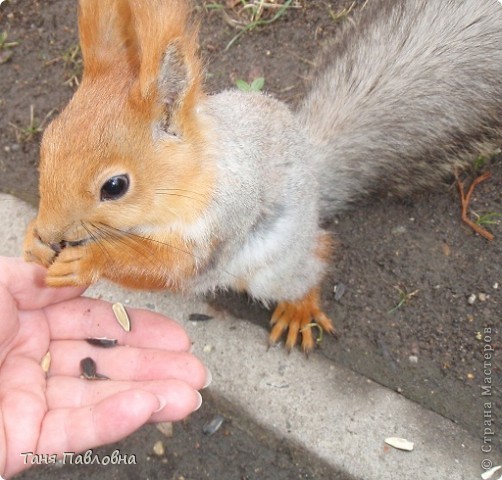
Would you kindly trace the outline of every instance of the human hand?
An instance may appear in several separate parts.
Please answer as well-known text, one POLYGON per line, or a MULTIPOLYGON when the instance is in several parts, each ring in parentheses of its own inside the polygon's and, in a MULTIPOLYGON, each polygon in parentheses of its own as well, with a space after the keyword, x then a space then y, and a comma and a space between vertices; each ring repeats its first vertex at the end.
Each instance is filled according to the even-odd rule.
POLYGON ((44 280, 46 271, 43 267, 17 259, 0 257, 0 476, 9 477, 26 468, 22 453, 30 452, 49 455, 83 451, 97 446, 115 442, 130 434, 147 422, 173 421, 182 419, 200 406, 201 397, 197 390, 209 382, 207 370, 189 351, 191 344, 183 328, 173 321, 153 312, 127 309, 133 326, 128 334, 119 326, 108 302, 80 297, 84 289, 73 287, 57 289, 45 287, 44 280), (96 362, 98 372, 112 379, 105 381, 92 381, 80 378, 80 360, 91 356, 96 362), (85 338, 105 337, 117 339, 118 346, 107 349, 90 345, 85 338), (52 359, 47 375, 39 364, 48 350, 52 359))

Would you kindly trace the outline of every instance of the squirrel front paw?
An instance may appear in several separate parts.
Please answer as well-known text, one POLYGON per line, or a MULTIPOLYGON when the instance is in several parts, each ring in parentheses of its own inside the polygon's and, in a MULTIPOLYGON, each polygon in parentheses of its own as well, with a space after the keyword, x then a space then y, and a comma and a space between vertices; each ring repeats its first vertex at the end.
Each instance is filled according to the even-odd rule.
POLYGON ((56 257, 57 253, 52 247, 41 240, 35 228, 35 220, 32 220, 28 226, 25 236, 23 248, 24 258, 27 262, 34 262, 48 268, 53 262, 56 257))
POLYGON ((46 280, 47 285, 53 287, 78 286, 84 286, 93 283, 92 272, 87 260, 86 259, 86 252, 84 246, 76 246, 74 247, 65 247, 57 256, 48 269, 46 280))
POLYGON ((24 254, 24 259, 29 262, 34 262, 48 268, 46 279, 46 285, 55 287, 76 286, 89 285, 92 281, 92 263, 88 261, 89 253, 84 246, 79 245, 73 246, 58 244, 52 245, 43 241, 40 237, 37 231, 34 219, 28 226, 23 246, 24 254))
POLYGON ((332 321, 323 313, 319 306, 320 302, 319 289, 315 288, 309 292, 306 296, 295 302, 282 301, 278 304, 273 314, 271 321, 272 329, 269 336, 269 341, 272 345, 276 343, 287 329, 286 348, 290 351, 297 343, 299 334, 301 334, 302 339, 301 343, 302 349, 307 354, 313 349, 316 344, 312 331, 312 326, 316 326, 322 330, 335 335, 336 333, 332 321))

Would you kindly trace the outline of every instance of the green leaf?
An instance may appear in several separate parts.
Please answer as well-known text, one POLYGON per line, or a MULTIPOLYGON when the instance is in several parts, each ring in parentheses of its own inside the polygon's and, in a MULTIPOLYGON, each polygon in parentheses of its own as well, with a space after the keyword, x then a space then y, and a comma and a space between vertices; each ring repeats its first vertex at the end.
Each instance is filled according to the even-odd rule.
POLYGON ((238 89, 244 92, 249 92, 252 90, 252 86, 245 81, 241 79, 237 79, 239 80, 236 80, 236 85, 238 89))
POLYGON ((250 89, 253 91, 257 92, 262 91, 262 90, 264 87, 265 81, 264 77, 259 77, 255 79, 254 79, 250 86, 250 89))

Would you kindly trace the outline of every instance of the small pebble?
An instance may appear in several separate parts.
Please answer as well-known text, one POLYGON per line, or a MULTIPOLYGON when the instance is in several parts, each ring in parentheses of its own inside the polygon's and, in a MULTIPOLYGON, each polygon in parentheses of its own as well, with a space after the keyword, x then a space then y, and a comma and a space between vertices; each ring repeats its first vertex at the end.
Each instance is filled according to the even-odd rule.
POLYGON ((160 440, 154 443, 153 450, 154 454, 158 456, 164 456, 165 452, 165 450, 163 442, 160 440))
POLYGON ((475 303, 477 296, 475 294, 471 294, 467 299, 467 303, 470 305, 473 305, 475 303))
POLYGON ((451 250, 450 246, 446 243, 442 243, 442 251, 445 256, 449 257, 451 254, 451 250))
POLYGON ((499 283, 497 282, 493 284, 493 289, 497 290, 499 287, 499 283))
POLYGON ((211 353, 213 349, 214 348, 210 345, 205 345, 203 348, 203 352, 206 353, 211 353))
POLYGON ((399 236, 404 234, 407 233, 407 229, 405 226, 401 225, 396 227, 391 230, 391 234, 395 236, 399 236))
POLYGON ((486 301, 488 297, 487 296, 485 293, 479 293, 478 296, 479 301, 484 302, 486 301))
POLYGON ((415 355, 410 355, 408 359, 409 359, 409 362, 413 364, 417 364, 418 362, 418 357, 415 355))
POLYGON ((3 50, 5 51, 0 51, 0 65, 8 62, 12 59, 13 53, 14 52, 7 50, 3 50))

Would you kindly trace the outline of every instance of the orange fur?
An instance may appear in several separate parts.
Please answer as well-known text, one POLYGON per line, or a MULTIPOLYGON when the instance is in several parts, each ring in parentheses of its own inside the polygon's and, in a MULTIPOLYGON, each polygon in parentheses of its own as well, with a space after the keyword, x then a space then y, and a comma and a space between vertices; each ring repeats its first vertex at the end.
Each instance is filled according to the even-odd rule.
MULTIPOLYGON (((302 339, 301 343, 303 351, 307 353, 311 351, 315 345, 312 329, 313 324, 317 324, 320 329, 329 333, 335 334, 335 329, 330 319, 321 311, 320 287, 316 287, 308 292, 304 297, 293 302, 289 301, 280 302, 274 311, 271 321, 272 329, 269 336, 269 342, 273 344, 277 343, 283 334, 287 331, 286 346, 289 350, 297 344, 299 334, 301 334, 302 339)), ((332 237, 328 232, 324 232, 318 237, 315 249, 315 255, 325 262, 328 262, 332 254, 334 246, 332 237)))
POLYGON ((287 330, 286 346, 289 350, 295 346, 297 342, 298 336, 301 332, 302 338, 301 346, 304 352, 308 353, 314 348, 315 344, 314 338, 312 334, 312 323, 317 324, 320 329, 334 335, 335 329, 331 321, 322 311, 320 307, 320 292, 318 286, 306 294, 305 297, 295 302, 280 302, 277 306, 272 316, 271 323, 273 327, 269 336, 269 343, 275 344, 287 330))
POLYGON ((193 275, 205 261, 201 251, 194 255, 193 246, 184 237, 184 227, 193 224, 202 216, 212 196, 214 177, 211 164, 202 154, 205 150, 204 139, 207 128, 194 114, 195 104, 203 98, 200 63, 197 56, 197 31, 189 22, 190 2, 179 0, 81 0, 79 12, 80 39, 84 61, 84 73, 80 87, 66 108, 45 132, 41 148, 39 213, 34 226, 27 234, 26 257, 50 265, 47 281, 50 285, 87 284, 104 277, 132 288, 182 288, 184 279, 193 275), (163 57, 174 44, 187 82, 174 105, 163 105, 157 82, 163 57), (126 230, 131 225, 147 225, 150 232, 133 232, 133 236, 122 236, 106 243, 105 248, 97 242, 65 249, 57 256, 47 246, 68 242, 76 242, 90 236, 81 220, 93 225, 104 224, 114 229, 126 230), (110 176, 131 171, 131 188, 126 199, 99 203, 100 187, 110 176), (183 134, 183 142, 167 139, 155 145, 152 139, 152 124, 171 114, 171 120, 183 134))

